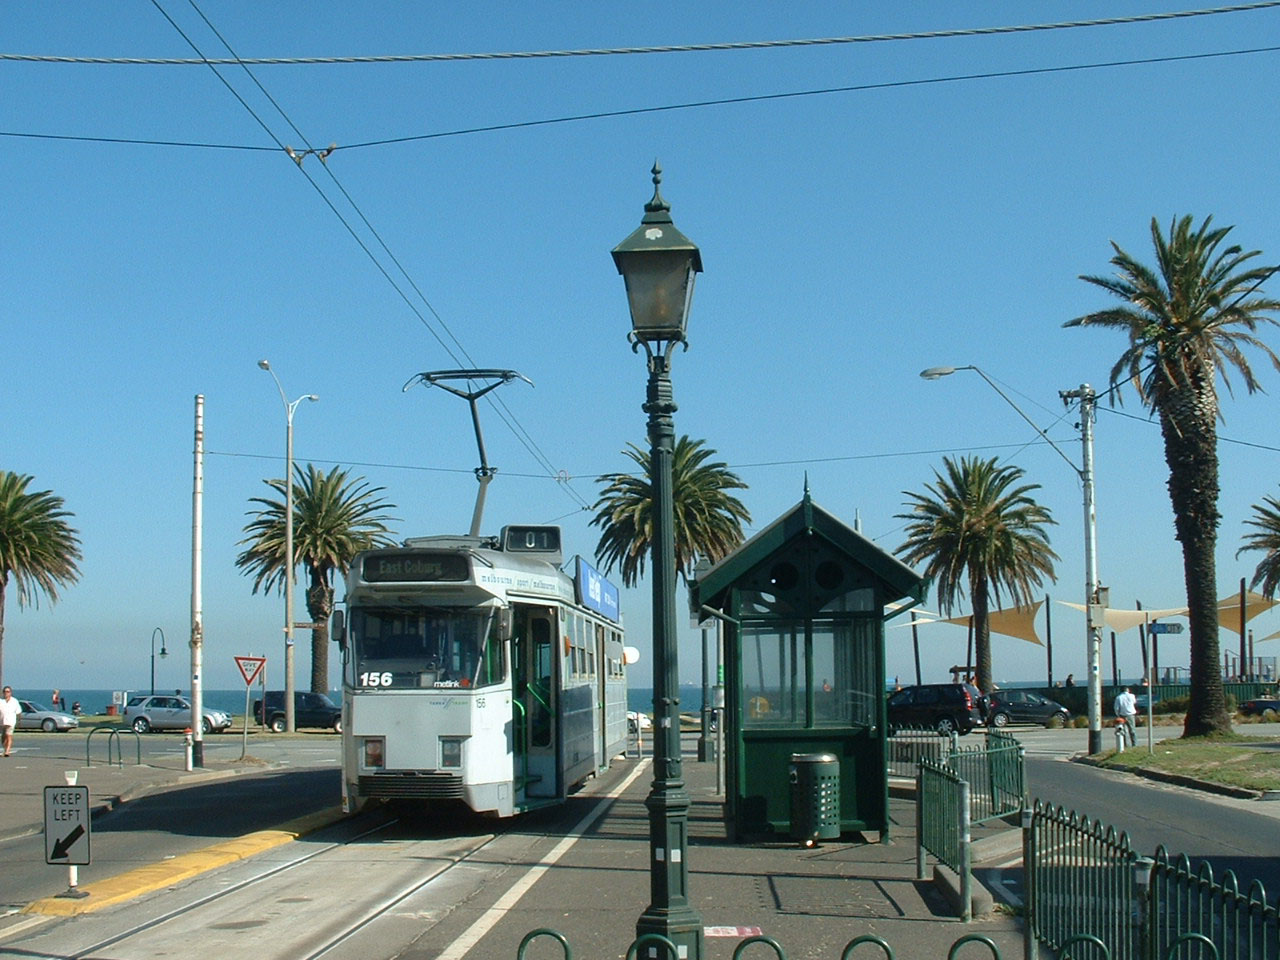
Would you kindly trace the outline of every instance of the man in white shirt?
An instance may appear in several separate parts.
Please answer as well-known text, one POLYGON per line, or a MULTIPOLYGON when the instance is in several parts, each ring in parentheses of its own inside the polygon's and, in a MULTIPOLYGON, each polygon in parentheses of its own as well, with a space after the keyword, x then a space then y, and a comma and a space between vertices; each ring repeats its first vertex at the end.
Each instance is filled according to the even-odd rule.
POLYGON ((1137 713, 1136 700, 1129 687, 1124 687, 1121 693, 1116 696, 1113 705, 1114 712, 1123 729, 1126 733, 1131 747, 1136 745, 1136 739, 1135 718, 1137 713))
POLYGON ((3 749, 3 756, 8 757, 11 751, 12 741, 12 735, 18 716, 23 712, 19 703, 12 695, 12 688, 5 685, 0 702, 0 745, 3 749))

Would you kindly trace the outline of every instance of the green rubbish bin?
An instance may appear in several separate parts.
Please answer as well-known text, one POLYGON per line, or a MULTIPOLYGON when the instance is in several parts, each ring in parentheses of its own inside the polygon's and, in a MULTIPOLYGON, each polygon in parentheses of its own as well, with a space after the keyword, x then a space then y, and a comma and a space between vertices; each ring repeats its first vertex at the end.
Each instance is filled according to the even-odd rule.
POLYGON ((805 846, 813 846, 817 841, 838 839, 841 833, 840 818, 840 775, 838 758, 831 753, 791 754, 789 770, 790 790, 790 820, 791 836, 805 846))

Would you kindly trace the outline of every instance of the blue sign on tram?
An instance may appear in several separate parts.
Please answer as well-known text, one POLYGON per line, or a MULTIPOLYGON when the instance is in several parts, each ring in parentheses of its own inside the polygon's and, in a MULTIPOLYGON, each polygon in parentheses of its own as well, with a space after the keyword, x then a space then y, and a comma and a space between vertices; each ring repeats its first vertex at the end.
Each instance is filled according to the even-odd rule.
POLYGON ((620 617, 619 604, 619 589, 580 556, 577 556, 576 581, 579 602, 584 606, 592 609, 615 622, 619 622, 620 617))

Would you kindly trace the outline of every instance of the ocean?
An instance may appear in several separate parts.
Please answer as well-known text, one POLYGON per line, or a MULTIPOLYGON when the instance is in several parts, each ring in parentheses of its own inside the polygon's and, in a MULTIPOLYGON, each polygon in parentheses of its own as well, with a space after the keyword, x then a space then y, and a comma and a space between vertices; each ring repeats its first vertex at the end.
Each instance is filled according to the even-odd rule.
MULTIPOLYGON (((69 688, 61 691, 68 712, 77 700, 85 714, 103 714, 113 701, 113 691, 101 689, 77 689, 69 688)), ((209 709, 219 709, 236 716, 245 712, 245 691, 242 687, 234 690, 208 689, 203 690, 204 706, 209 709)), ((652 713, 653 688, 628 688, 628 710, 652 713)), ((701 685, 682 684, 680 688, 680 708, 683 713, 701 710, 701 685)), ((51 707, 51 690, 34 690, 15 688, 15 697, 51 707)), ((121 691, 125 697, 150 694, 150 687, 142 690, 121 691)), ((341 690, 331 690, 328 695, 337 703, 341 703, 341 690)), ((173 693, 172 689, 157 688, 156 694, 173 693)), ((252 690, 251 699, 260 695, 256 685, 252 690)), ((189 690, 183 690, 180 695, 189 697, 189 690)))
MULTIPOLYGON (((76 701, 80 701, 83 713, 100 714, 106 712, 106 706, 112 702, 113 691, 98 689, 66 689, 61 692, 68 712, 76 701)), ((233 690, 205 690, 203 694, 205 708, 219 709, 234 715, 242 714, 245 710, 245 690, 241 687, 233 690)), ((653 713, 653 691, 651 687, 629 687, 627 695, 628 710, 647 713, 653 713)), ((686 713, 701 711, 702 705, 701 684, 680 684, 680 711, 686 713)), ((50 707, 51 690, 33 691, 17 687, 14 695, 50 707)), ((329 692, 329 696, 336 703, 341 703, 341 691, 336 689, 329 692)), ((150 693, 149 689, 125 691, 126 697, 150 693)), ((1035 686, 1039 684, 1027 683, 1000 684, 1006 687, 1035 686)), ((157 688, 157 694, 168 693, 173 691, 157 688)), ((258 688, 254 686, 251 698, 258 696, 258 688)), ((189 697, 189 691, 183 690, 181 695, 189 697)), ((893 690, 892 684, 888 684, 885 690, 893 690)))

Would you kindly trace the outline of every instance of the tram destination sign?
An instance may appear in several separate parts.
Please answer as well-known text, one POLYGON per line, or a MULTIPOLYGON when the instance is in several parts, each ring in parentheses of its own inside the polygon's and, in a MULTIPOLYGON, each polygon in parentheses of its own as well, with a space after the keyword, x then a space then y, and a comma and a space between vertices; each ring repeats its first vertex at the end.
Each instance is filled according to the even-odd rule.
POLYGON ((364 558, 362 572, 364 581, 370 583, 416 582, 460 582, 470 579, 470 566, 466 557, 451 553, 425 553, 414 551, 392 552, 370 554, 364 558))

